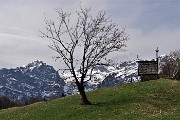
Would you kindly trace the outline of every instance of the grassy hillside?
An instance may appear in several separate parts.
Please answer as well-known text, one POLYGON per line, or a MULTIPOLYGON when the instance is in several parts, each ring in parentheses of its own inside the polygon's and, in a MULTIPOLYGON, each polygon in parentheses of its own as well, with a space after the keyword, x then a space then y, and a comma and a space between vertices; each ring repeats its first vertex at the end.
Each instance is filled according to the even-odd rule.
POLYGON ((79 100, 79 96, 75 95, 49 101, 37 103, 28 106, 17 108, 13 108, 2 110, 0 112, 0 120, 67 120, 65 119, 74 120, 121 120, 125 119, 134 120, 139 120, 162 119, 171 120, 180 119, 180 82, 176 81, 168 80, 164 80, 160 79, 162 80, 144 82, 136 83, 130 83, 126 84, 113 88, 107 88, 99 89, 95 91, 88 92, 88 97, 94 105, 86 106, 82 106, 78 104, 79 100))

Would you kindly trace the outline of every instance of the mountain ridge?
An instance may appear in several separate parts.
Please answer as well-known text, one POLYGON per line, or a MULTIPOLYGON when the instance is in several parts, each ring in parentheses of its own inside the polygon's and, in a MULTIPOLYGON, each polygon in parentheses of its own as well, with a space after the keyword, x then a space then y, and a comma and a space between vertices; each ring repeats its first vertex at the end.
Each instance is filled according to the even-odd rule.
POLYGON ((61 85, 60 88, 55 90, 56 89, 52 90, 53 86, 53 84, 57 82, 62 84, 63 85, 64 85, 64 81, 62 80, 57 72, 52 66, 48 65, 41 61, 37 60, 32 62, 27 65, 25 65, 22 67, 10 68, 8 69, 4 68, 0 69, 0 90, 1 94, 8 96, 11 100, 19 100, 24 102, 28 100, 31 97, 39 97, 37 98, 49 97, 51 96, 52 98, 60 96, 63 92, 64 94, 63 88, 61 85))
MULTIPOLYGON (((12 100, 19 100, 24 102, 31 98, 32 97, 37 97, 41 99, 44 98, 48 97, 53 98, 57 98, 61 96, 63 94, 70 95, 79 93, 73 81, 73 78, 70 72, 67 72, 59 74, 52 66, 48 65, 42 61, 38 60, 35 60, 26 65, 21 66, 23 67, 9 68, 8 69, 4 68, 0 69, 0 94, 8 96, 12 100)), ((89 82, 89 75, 85 80, 87 81, 85 85, 87 85, 85 87, 86 91, 95 90, 99 88, 106 87, 113 87, 124 83, 131 82, 135 82, 139 81, 139 79, 137 75, 137 65, 136 61, 128 61, 130 62, 125 62, 121 63, 118 67, 108 66, 104 66, 100 65, 96 67, 93 71, 93 76, 91 80, 89 82)), ((80 75, 78 69, 76 72, 77 75, 80 75)))
MULTIPOLYGON (((124 83, 131 82, 137 82, 141 80, 139 78, 137 72, 138 67, 136 61, 127 61, 129 62, 124 62, 119 65, 118 67, 108 66, 100 66, 100 65, 95 68, 92 72, 93 75, 90 81, 89 79, 90 73, 85 79, 86 82, 85 87, 86 91, 94 90, 103 87, 113 87, 124 83)), ((73 81, 73 77, 68 77, 72 75, 71 74, 70 72, 65 72, 67 73, 60 74, 60 75, 64 80, 66 84, 65 85, 65 93, 70 94, 76 94, 79 92, 75 88, 76 85, 71 81, 73 81), (70 93, 68 93, 68 90, 70 90, 70 93)), ((77 69, 76 73, 78 77, 80 74, 78 70, 77 69)))

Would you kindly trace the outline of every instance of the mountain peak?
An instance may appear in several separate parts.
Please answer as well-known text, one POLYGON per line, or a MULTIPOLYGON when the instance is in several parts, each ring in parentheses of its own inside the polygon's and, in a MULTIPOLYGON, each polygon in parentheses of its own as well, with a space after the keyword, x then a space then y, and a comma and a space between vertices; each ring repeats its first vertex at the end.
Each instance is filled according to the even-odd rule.
POLYGON ((39 98, 49 97, 53 98, 57 98, 58 97, 64 92, 63 90, 64 80, 60 78, 59 74, 56 71, 53 67, 39 60, 36 60, 22 67, 19 67, 11 69, 0 69, 0 94, 2 92, 11 99, 14 100, 20 100, 24 102, 26 102, 31 96, 35 96, 39 98), (56 83, 62 85, 57 89, 53 89, 53 84, 56 83))
POLYGON ((45 62, 38 60, 36 60, 32 62, 25 66, 29 68, 30 67, 38 67, 44 65, 46 65, 46 63, 43 63, 45 62))
POLYGON ((34 65, 39 64, 47 64, 42 61, 38 60, 34 60, 34 61, 29 64, 36 64, 34 65))

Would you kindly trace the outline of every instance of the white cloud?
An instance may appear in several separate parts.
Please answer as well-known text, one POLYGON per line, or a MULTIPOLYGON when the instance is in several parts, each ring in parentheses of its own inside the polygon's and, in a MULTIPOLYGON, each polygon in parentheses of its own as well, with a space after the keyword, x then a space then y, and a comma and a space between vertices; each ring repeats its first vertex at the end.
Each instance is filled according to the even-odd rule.
POLYGON ((180 33, 179 29, 174 29, 167 27, 160 28, 162 27, 155 29, 152 32, 144 34, 142 30, 134 29, 132 29, 128 30, 128 33, 130 33, 130 37, 131 39, 128 43, 129 54, 134 54, 135 57, 138 53, 140 57, 144 59, 153 59, 155 56, 155 51, 154 51, 158 46, 160 50, 159 54, 163 54, 168 53, 171 51, 175 50, 180 49, 180 44, 179 40, 180 38, 179 31, 180 33))
MULTIPOLYGON (((158 1, 152 0, 90 0, 35 0, 5 0, 7 1, 0 0, 0 50, 1 56, 0 60, 12 64, 16 66, 20 66, 36 59, 42 60, 56 67, 57 68, 63 64, 54 61, 51 57, 57 55, 47 47, 48 41, 38 37, 39 31, 44 29, 44 17, 49 18, 56 18, 54 8, 61 7, 67 11, 74 12, 79 9, 80 2, 82 7, 92 7, 92 14, 97 14, 98 11, 103 9, 107 11, 107 15, 110 15, 112 20, 118 24, 123 27, 126 26, 127 32, 130 36, 130 39, 127 44, 128 46, 128 52, 122 53, 116 53, 116 55, 112 55, 112 57, 120 56, 124 58, 124 57, 128 56, 130 59, 134 60, 138 53, 140 57, 149 59, 155 57, 155 50, 158 45, 160 50, 160 54, 169 53, 169 51, 174 50, 180 48, 180 35, 179 37, 180 29, 180 23, 178 22, 180 18, 180 12, 179 7, 180 1, 176 0, 163 0, 158 1)), ((9 66, 1 61, 1 66, 3 64, 9 66)))

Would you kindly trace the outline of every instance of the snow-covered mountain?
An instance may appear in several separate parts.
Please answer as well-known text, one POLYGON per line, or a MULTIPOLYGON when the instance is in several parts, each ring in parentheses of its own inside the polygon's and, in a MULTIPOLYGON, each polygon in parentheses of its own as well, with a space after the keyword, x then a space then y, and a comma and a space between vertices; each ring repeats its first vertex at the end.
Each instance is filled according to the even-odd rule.
MULTIPOLYGON (((92 73, 93 75, 92 79, 89 82, 89 77, 86 78, 86 89, 87 91, 92 90, 103 87, 111 87, 119 85, 124 83, 131 82, 136 82, 140 80, 137 72, 138 66, 136 61, 128 61, 130 62, 125 62, 121 63, 118 67, 108 66, 98 66, 94 69, 92 73)), ((67 95, 68 94, 75 94, 78 92, 75 85, 74 86, 73 78, 70 73, 64 73, 59 75, 64 79, 66 84, 65 83, 64 90, 67 95)), ((79 74, 78 69, 76 72, 77 76, 79 74)))
POLYGON ((128 61, 130 62, 125 62, 121 63, 119 67, 115 69, 114 67, 114 70, 109 72, 108 76, 98 85, 98 88, 105 87, 112 87, 125 83, 132 82, 136 82, 140 81, 140 77, 139 79, 137 71, 138 71, 138 66, 136 61, 128 61))
POLYGON ((21 67, 14 68, 10 69, 5 69, 7 68, 0 69, 0 94, 3 95, 7 96, 12 100, 19 100, 23 102, 26 102, 31 97, 45 98, 46 97, 56 98, 60 96, 61 96, 62 93, 64 93, 63 88, 64 84, 65 84, 63 79, 61 79, 58 73, 53 67, 46 64, 41 61, 37 61, 34 61, 25 66, 21 67), (58 83, 60 84, 55 84, 58 83))
MULTIPOLYGON (((7 68, 0 69, 0 95, 4 95, 9 97, 12 100, 19 100, 23 102, 27 102, 30 97, 47 98, 45 97, 55 98, 60 97, 63 93, 69 95, 75 94, 78 93, 76 86, 74 84, 72 75, 68 72, 63 73, 59 74, 52 66, 46 64, 41 61, 36 60, 22 67, 20 67, 9 69, 5 69, 7 68)), ((121 63, 118 67, 108 66, 98 66, 94 69, 92 73, 93 75, 91 80, 89 80, 89 75, 86 79, 86 87, 85 87, 87 91, 94 90, 98 88, 105 87, 111 87, 119 85, 124 83, 131 82, 135 82, 139 81, 139 79, 137 75, 137 71, 138 67, 136 61, 128 61, 130 62, 125 62, 121 63)), ((76 74, 79 75, 79 71, 77 69, 76 74)))

